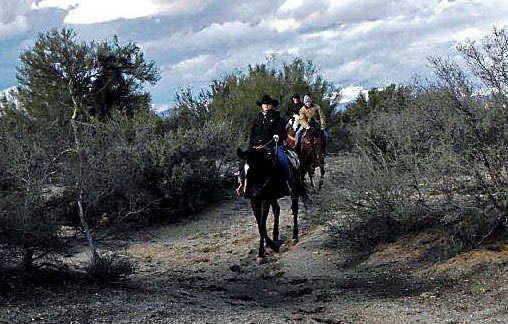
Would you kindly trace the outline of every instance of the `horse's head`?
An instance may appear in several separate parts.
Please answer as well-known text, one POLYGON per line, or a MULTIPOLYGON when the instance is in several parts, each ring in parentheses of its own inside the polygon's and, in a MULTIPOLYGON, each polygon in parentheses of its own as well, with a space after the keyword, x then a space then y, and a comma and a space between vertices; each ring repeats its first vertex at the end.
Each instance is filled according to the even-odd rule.
POLYGON ((300 119, 298 114, 293 114, 293 115, 288 121, 287 126, 286 124, 287 136, 286 143, 288 147, 294 149, 296 142, 295 134, 298 129, 299 129, 300 125, 300 119))
POLYGON ((292 128, 295 132, 299 129, 301 122, 300 124, 300 119, 299 114, 293 114, 291 118, 289 119, 288 124, 288 128, 292 128))
POLYGON ((253 148, 245 150, 238 148, 237 151, 237 155, 246 163, 240 164, 240 170, 241 180, 243 183, 245 192, 244 197, 249 199, 252 198, 262 198, 262 196, 266 195, 269 190, 270 183, 274 173, 275 166, 273 153, 264 149, 253 149, 253 148))

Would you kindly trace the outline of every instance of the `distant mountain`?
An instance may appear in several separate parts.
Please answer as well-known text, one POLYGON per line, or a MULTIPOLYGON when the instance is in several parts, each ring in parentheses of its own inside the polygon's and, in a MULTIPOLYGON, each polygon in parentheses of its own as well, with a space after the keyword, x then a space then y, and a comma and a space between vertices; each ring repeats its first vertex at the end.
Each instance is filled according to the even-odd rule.
POLYGON ((158 115, 163 118, 168 118, 170 115, 171 109, 167 109, 162 111, 157 112, 158 115))
POLYGON ((171 108, 169 105, 160 105, 152 104, 152 111, 153 111, 158 115, 163 118, 167 118, 170 116, 171 108))
POLYGON ((341 100, 340 98, 339 104, 337 108, 338 110, 342 110, 345 109, 348 104, 353 102, 357 99, 360 94, 363 94, 366 98, 368 100, 368 90, 360 86, 348 86, 350 87, 343 88, 340 92, 341 100))
POLYGON ((17 97, 17 90, 14 86, 3 90, 0 90, 0 110, 4 105, 3 100, 5 99, 8 105, 9 104, 13 104, 17 107, 19 108, 20 104, 17 97))
POLYGON ((17 91, 16 87, 10 87, 3 90, 0 90, 0 98, 6 97, 4 98, 6 98, 8 102, 17 102, 16 96, 17 92, 17 91))

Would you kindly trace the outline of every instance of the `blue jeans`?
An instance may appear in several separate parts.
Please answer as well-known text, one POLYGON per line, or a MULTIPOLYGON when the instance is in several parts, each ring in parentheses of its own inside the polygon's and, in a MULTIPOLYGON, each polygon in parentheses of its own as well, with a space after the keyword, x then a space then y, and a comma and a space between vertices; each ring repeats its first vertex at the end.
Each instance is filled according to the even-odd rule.
POLYGON ((301 127, 295 134, 296 141, 295 139, 296 144, 298 144, 300 140, 300 138, 302 134, 303 129, 301 127))
POLYGON ((325 144, 327 143, 329 136, 329 134, 327 130, 325 129, 327 128, 323 129, 323 136, 325 144))
POLYGON ((281 166, 284 173, 284 175, 287 181, 292 185, 293 181, 293 176, 283 147, 279 146, 277 146, 277 150, 276 155, 277 155, 277 159, 281 166))

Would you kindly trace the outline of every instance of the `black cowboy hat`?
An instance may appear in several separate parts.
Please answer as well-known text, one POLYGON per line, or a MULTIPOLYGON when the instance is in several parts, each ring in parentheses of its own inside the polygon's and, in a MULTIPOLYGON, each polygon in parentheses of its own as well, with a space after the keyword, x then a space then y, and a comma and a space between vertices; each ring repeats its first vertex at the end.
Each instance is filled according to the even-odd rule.
POLYGON ((268 95, 264 95, 261 100, 262 101, 256 101, 257 105, 260 106, 263 104, 270 104, 274 106, 275 107, 279 105, 279 101, 275 99, 273 99, 268 95))

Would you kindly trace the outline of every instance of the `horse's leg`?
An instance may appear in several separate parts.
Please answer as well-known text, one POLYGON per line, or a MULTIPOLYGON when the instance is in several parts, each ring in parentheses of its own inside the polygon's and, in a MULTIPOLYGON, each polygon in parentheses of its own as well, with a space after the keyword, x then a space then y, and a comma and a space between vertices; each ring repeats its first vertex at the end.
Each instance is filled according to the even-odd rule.
POLYGON ((257 258, 258 263, 262 263, 263 262, 264 254, 264 236, 262 235, 261 226, 262 207, 263 203, 262 201, 255 199, 251 199, 251 206, 256 219, 257 225, 258 223, 258 230, 260 237, 258 253, 257 258))
MULTIPOLYGON (((307 189, 303 180, 302 170, 300 169, 295 169, 295 171, 296 179, 300 179, 299 180, 296 186, 296 191, 293 195, 293 192, 291 196, 292 199, 302 197, 303 203, 306 210, 308 208, 307 203, 309 202, 309 198, 308 194, 307 189)), ((293 214, 298 213, 298 203, 294 204, 292 200, 292 204, 291 208, 293 212, 293 214), (296 209, 294 208, 296 205, 296 209)))
POLYGON ((271 203, 272 209, 274 216, 273 238, 273 240, 277 245, 279 234, 279 221, 280 211, 280 207, 276 199, 274 199, 271 203))
POLYGON ((298 203, 299 199, 298 197, 298 193, 295 194, 297 195, 292 195, 291 200, 292 201, 291 208, 293 216, 293 236, 292 240, 294 243, 298 242, 298 213, 299 207, 298 203))
POLYGON ((320 170, 320 177, 318 187, 320 189, 322 188, 325 171, 324 166, 324 154, 322 153, 322 149, 320 144, 319 149, 316 153, 317 153, 317 163, 320 170))
POLYGON ((300 176, 301 184, 304 185, 305 183, 305 168, 303 164, 301 164, 300 167, 300 176))
POLYGON ((319 189, 321 189, 323 183, 325 172, 324 164, 324 160, 325 159, 321 160, 320 167, 320 176, 319 189))
POLYGON ((325 173, 325 155, 323 151, 321 154, 320 172, 321 182, 320 188, 322 185, 325 173))
POLYGON ((269 201, 263 200, 251 199, 251 203, 258 225, 258 230, 260 235, 259 248, 258 252, 257 261, 260 264, 264 262, 264 253, 265 255, 264 244, 265 240, 270 248, 271 248, 276 252, 278 252, 278 246, 276 246, 272 240, 268 237, 266 227, 266 223, 270 205, 269 201))
POLYGON ((308 171, 308 173, 310 184, 312 188, 315 188, 315 185, 313 179, 314 171, 314 167, 315 166, 311 165, 308 171))
POLYGON ((268 237, 266 224, 270 207, 270 201, 265 199, 262 203, 260 222, 258 223, 259 229, 260 232, 269 247, 276 252, 280 251, 279 250, 278 246, 268 237))

